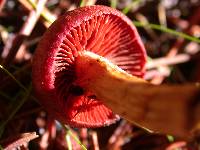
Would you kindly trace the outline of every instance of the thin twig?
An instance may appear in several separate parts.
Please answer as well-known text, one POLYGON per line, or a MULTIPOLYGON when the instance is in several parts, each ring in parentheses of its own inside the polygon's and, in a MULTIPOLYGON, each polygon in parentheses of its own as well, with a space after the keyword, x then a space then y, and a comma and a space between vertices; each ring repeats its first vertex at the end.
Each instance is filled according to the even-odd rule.
POLYGON ((92 5, 95 5, 96 1, 97 0, 81 0, 80 5, 80 7, 92 5))
POLYGON ((88 144, 88 129, 86 128, 81 128, 80 131, 80 140, 81 140, 83 144, 87 146, 88 144))
POLYGON ((191 56, 187 54, 179 54, 173 57, 163 57, 155 59, 154 59, 150 61, 146 64, 146 69, 150 69, 162 66, 164 65, 165 66, 173 65, 181 63, 184 63, 190 60, 191 56))
POLYGON ((16 36, 13 41, 13 43, 11 47, 8 51, 9 51, 7 56, 3 62, 2 64, 5 66, 6 66, 12 61, 16 54, 19 48, 26 38, 26 37, 30 35, 42 11, 47 0, 39 0, 37 5, 36 10, 32 10, 29 14, 29 15, 26 21, 23 25, 20 31, 16 36))
POLYGON ((112 136, 110 137, 108 145, 109 149, 113 150, 114 149, 121 149, 120 147, 126 143, 125 140, 127 138, 127 134, 131 132, 132 130, 132 126, 130 124, 123 120, 114 132, 112 136))
MULTIPOLYGON (((43 11, 41 12, 41 16, 50 23, 51 21, 51 23, 55 21, 57 17, 51 13, 48 9, 44 7, 43 11)), ((31 6, 35 9, 37 9, 37 5, 35 4, 33 0, 27 0, 31 6)))
POLYGON ((166 10, 161 1, 158 5, 158 15, 159 21, 161 25, 166 27, 167 26, 166 15, 166 10))
MULTIPOLYGON (((167 52, 166 57, 175 57, 173 56, 177 55, 178 52, 183 44, 184 44, 185 40, 181 38, 178 38, 174 44, 170 49, 168 53, 167 52)), ((195 12, 194 12, 192 16, 189 20, 190 24, 191 25, 187 27, 183 32, 186 33, 190 33, 193 25, 198 24, 200 21, 200 8, 199 6, 195 12)), ((162 83, 165 77, 166 76, 156 76, 158 77, 154 77, 151 81, 153 83, 159 84, 162 83)), ((199 42, 200 40, 196 38, 199 42)))
POLYGON ((139 22, 136 21, 132 22, 136 25, 134 26, 140 27, 140 24, 142 28, 143 27, 152 39, 156 42, 158 38, 157 34, 156 34, 149 24, 150 24, 148 20, 143 14, 139 13, 138 12, 135 16, 137 20, 141 21, 139 22))
POLYGON ((92 138, 93 145, 93 147, 94 145, 93 150, 99 150, 100 149, 99 146, 97 133, 95 131, 91 131, 90 133, 92 138))
MULTIPOLYGON (((148 70, 145 74, 144 79, 146 80, 150 80, 154 78, 163 77, 168 77, 169 76, 171 72, 169 68, 167 67, 168 68, 164 67, 159 67, 159 68, 148 70)), ((156 82, 152 82, 150 83, 154 83, 156 82)))

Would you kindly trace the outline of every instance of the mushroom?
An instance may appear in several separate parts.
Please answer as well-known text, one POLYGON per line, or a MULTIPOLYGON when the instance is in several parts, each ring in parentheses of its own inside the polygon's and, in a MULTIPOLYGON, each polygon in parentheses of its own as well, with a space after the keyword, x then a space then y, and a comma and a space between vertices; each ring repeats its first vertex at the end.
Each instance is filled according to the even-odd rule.
MULTIPOLYGON (((196 102, 196 95, 199 91, 198 87, 194 85, 178 86, 171 86, 167 85, 159 86, 152 85, 142 79, 145 70, 146 54, 144 47, 134 25, 125 15, 114 9, 104 6, 86 6, 66 13, 53 23, 44 35, 37 48, 34 55, 32 76, 34 89, 37 96, 41 103, 47 110, 50 114, 63 123, 76 127, 98 127, 108 125, 114 122, 120 118, 111 111, 113 111, 123 117, 130 121, 158 132, 169 133, 184 137, 191 127, 186 127, 188 121, 186 116, 192 104, 196 102), (168 127, 164 124, 169 123, 168 127)), ((199 120, 199 116, 193 116, 193 125, 199 120)), ((196 106, 193 112, 197 111, 196 106)))

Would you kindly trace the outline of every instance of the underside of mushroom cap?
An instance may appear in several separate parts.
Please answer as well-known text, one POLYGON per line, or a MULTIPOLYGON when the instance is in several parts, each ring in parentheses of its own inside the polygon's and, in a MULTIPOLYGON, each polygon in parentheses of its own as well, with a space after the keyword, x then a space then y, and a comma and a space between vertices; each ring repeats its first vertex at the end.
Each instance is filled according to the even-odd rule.
POLYGON ((78 127, 97 127, 110 124, 114 122, 119 118, 117 115, 113 114, 111 110, 104 106, 101 100, 97 100, 95 95, 92 93, 84 90, 84 88, 74 84, 77 79, 77 75, 75 69, 75 63, 78 52, 88 50, 106 58, 124 70, 131 74, 139 77, 143 77, 146 58, 145 50, 136 29, 128 18, 118 11, 105 6, 87 6, 66 13, 53 23, 44 35, 36 50, 33 61, 32 79, 35 92, 39 100, 48 111, 49 113, 62 122, 78 127))

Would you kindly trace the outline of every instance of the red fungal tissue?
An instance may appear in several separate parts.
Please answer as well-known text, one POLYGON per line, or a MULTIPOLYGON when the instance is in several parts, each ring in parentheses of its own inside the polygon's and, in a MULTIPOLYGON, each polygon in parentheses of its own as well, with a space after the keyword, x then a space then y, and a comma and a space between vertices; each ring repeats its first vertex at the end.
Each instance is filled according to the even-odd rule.
POLYGON ((92 93, 79 86, 74 84, 77 79, 77 75, 75 67, 76 58, 81 51, 90 51, 106 58, 119 67, 134 76, 143 77, 146 54, 143 45, 134 25, 127 17, 117 10, 104 6, 87 6, 67 12, 53 23, 43 36, 35 52, 33 60, 32 78, 34 91, 39 101, 49 113, 52 116, 63 123, 68 124, 74 127, 98 127, 108 125, 114 122, 120 118, 108 108, 92 93))

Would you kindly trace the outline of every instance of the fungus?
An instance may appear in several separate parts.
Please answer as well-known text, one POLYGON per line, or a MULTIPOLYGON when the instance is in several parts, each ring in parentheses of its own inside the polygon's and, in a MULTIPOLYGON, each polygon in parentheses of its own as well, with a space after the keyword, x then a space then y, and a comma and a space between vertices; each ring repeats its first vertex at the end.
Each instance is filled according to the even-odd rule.
POLYGON ((36 95, 40 101, 50 114, 54 116, 57 120, 75 127, 97 127, 109 125, 120 118, 112 112, 112 110, 121 116, 133 122, 135 122, 154 130, 180 135, 185 134, 185 129, 180 123, 185 123, 185 117, 178 115, 187 111, 188 97, 194 96, 194 91, 198 90, 192 86, 187 86, 179 90, 180 93, 188 89, 188 94, 178 97, 172 92, 176 91, 176 86, 171 87, 165 86, 160 87, 152 85, 143 80, 146 57, 146 52, 136 29, 130 20, 124 15, 118 11, 105 6, 86 6, 66 13, 53 23, 44 35, 38 46, 34 55, 33 64, 33 84, 36 95), (169 115, 176 112, 175 108, 178 107, 180 112, 176 115, 172 119, 165 114, 161 115, 161 113, 166 113, 170 109, 164 108, 173 105, 168 102, 168 99, 184 98, 182 101, 174 101, 174 106, 169 115), (169 121, 172 128, 163 127, 162 120, 169 121), (181 128, 180 130, 174 132, 172 129, 177 128, 181 128), (178 124, 174 123, 176 119, 180 120, 178 124))
MULTIPOLYGON (((131 21, 125 16, 116 10, 103 6, 92 6, 77 9, 66 13, 56 21, 53 24, 44 35, 35 53, 33 64, 33 82, 36 94, 38 95, 39 99, 49 110, 53 111, 57 119, 74 126, 96 127, 109 124, 116 121, 119 117, 116 115, 102 103, 102 101, 97 99, 95 93, 94 93, 79 85, 84 81, 80 81, 84 75, 76 69, 76 59, 86 51, 90 51, 108 59, 124 70, 135 76, 142 77, 144 73, 144 67, 146 54, 137 32, 131 21)), ((86 70, 89 68, 83 68, 86 70)))

